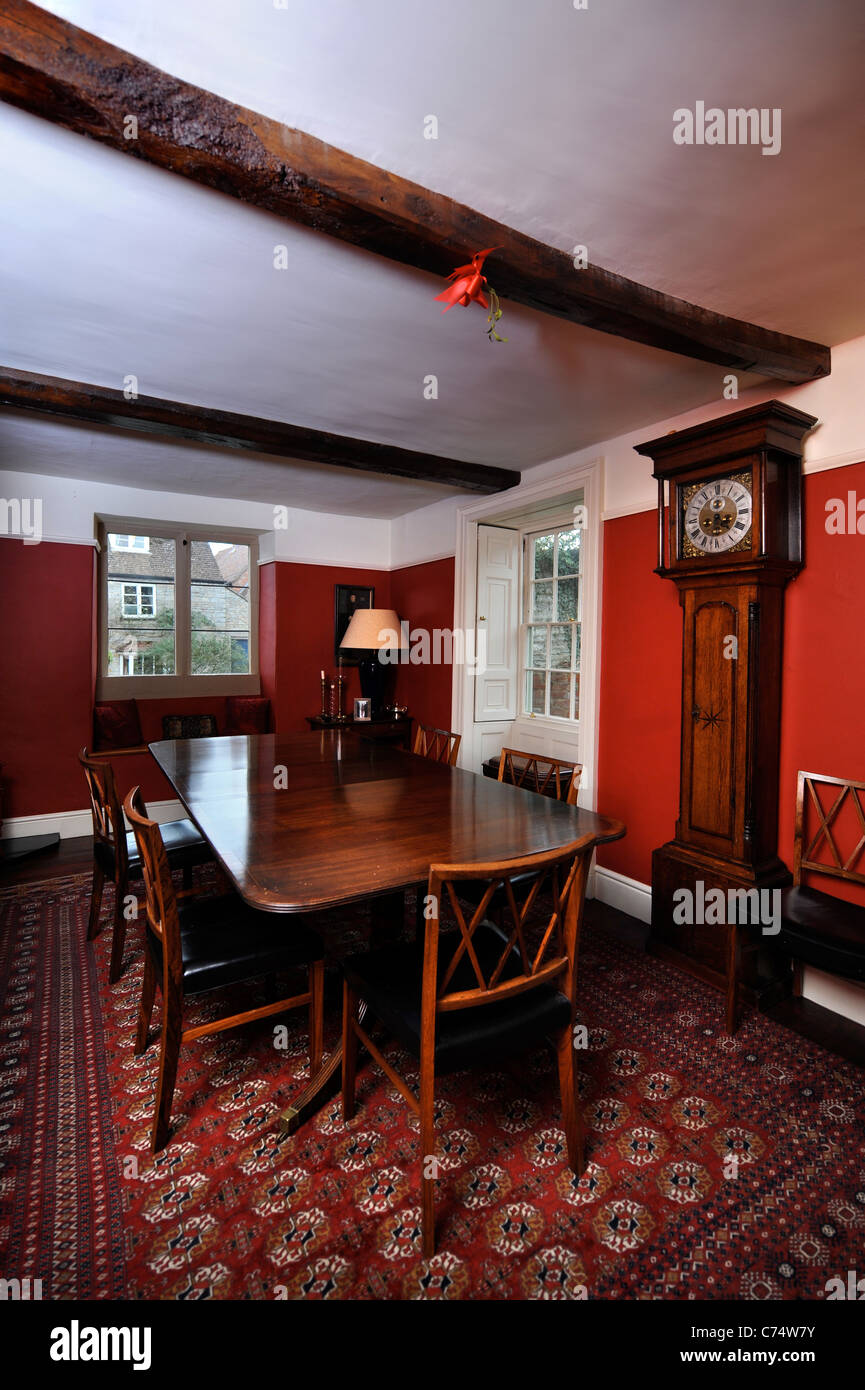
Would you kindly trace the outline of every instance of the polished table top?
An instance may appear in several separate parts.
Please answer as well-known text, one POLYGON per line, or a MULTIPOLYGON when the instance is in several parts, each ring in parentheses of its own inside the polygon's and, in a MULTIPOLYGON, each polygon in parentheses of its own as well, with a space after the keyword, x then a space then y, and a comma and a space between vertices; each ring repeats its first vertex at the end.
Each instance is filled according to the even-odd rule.
POLYGON ((622 822, 457 768, 452 768, 336 730, 298 734, 160 741, 149 748, 245 901, 256 908, 279 912, 309 911, 426 882, 430 863, 478 862, 522 856, 561 847, 591 832, 599 843, 619 838, 626 832, 622 822))

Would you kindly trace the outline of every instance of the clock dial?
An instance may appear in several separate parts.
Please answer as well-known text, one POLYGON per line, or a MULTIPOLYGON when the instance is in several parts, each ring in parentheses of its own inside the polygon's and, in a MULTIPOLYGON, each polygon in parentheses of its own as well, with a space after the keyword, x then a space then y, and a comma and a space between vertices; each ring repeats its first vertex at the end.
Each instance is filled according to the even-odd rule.
POLYGON ((753 508, 749 474, 713 480, 684 490, 682 502, 682 552, 689 556, 709 556, 749 547, 753 508))

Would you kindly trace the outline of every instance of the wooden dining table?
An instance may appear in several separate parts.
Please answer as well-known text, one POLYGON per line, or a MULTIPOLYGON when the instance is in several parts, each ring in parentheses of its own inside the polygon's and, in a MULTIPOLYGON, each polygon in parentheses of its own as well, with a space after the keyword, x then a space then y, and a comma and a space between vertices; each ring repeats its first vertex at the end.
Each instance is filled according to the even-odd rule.
MULTIPOLYGON (((291 931, 291 918, 372 898, 382 921, 402 920, 405 890, 426 884, 431 863, 479 863, 525 856, 562 847, 590 833, 598 845, 625 835, 623 822, 458 768, 446 766, 338 729, 311 733, 170 740, 149 744, 150 751, 241 898, 254 909, 286 915, 285 930, 291 931)), ((281 1119, 283 1132, 292 1132, 332 1094, 342 1058, 337 1047, 281 1119)), ((315 928, 314 915, 304 923, 315 928)))

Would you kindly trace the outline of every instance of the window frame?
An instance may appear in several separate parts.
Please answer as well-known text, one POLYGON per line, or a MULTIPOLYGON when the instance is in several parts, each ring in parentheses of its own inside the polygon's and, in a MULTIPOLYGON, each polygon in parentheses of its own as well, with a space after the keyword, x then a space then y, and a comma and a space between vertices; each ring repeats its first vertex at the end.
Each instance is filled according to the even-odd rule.
MULTIPOLYGON (((125 553, 146 554, 150 553, 149 537, 142 537, 139 530, 135 532, 109 532, 118 538, 123 537, 130 541, 136 538, 146 539, 148 543, 144 547, 129 545, 112 547, 115 549, 125 553)), ((106 537, 110 533, 106 531, 106 537)))
POLYGON ((156 584, 147 581, 123 580, 122 584, 124 595, 121 600, 121 617, 156 617, 157 612, 156 597, 156 584), (128 612, 127 607, 126 592, 133 588, 136 592, 136 612, 128 612), (151 607, 150 613, 141 612, 142 600, 142 593, 143 589, 149 589, 151 593, 150 603, 151 607))
POLYGON ((237 695, 259 695, 261 690, 258 643, 259 593, 259 532, 221 526, 189 525, 150 519, 96 515, 95 530, 98 554, 96 611, 97 615, 96 700, 183 698, 237 695), (108 647, 108 534, 137 535, 142 533, 175 541, 175 675, 105 675, 108 647), (194 675, 190 674, 191 654, 191 600, 190 541, 214 541, 249 546, 249 674, 194 675))
MULTIPOLYGON (((518 688, 519 692, 517 720, 542 721, 558 728, 578 729, 581 719, 581 685, 583 645, 582 640, 584 583, 584 551, 585 529, 574 525, 573 510, 568 514, 558 511, 549 516, 533 518, 530 524, 521 528, 521 602, 519 634, 518 688), (531 627, 546 627, 548 631, 562 623, 554 619, 533 621, 531 617, 531 598, 534 580, 530 558, 535 538, 552 534, 556 535, 580 529, 579 568, 573 578, 577 580, 577 617, 572 620, 572 664, 576 653, 576 630, 580 633, 580 659, 569 668, 533 667, 528 664, 528 634, 531 627), (528 677, 533 670, 549 672, 559 671, 576 677, 571 686, 571 712, 567 717, 528 709, 528 677)), ((551 636, 547 635, 547 657, 549 661, 551 636)), ((556 578, 556 564, 551 579, 556 578)), ((549 703, 549 681, 546 702, 549 703)))

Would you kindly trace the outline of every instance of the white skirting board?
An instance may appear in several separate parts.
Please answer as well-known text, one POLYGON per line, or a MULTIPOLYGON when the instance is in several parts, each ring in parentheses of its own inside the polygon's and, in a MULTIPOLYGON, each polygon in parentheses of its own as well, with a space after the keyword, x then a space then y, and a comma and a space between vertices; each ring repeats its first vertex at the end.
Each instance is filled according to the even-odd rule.
MULTIPOLYGON (((853 982, 830 976, 806 966, 803 975, 803 996, 847 1019, 865 1026, 865 988, 853 982)), ((651 922, 651 886, 608 869, 595 866, 593 897, 646 923, 651 922)))
POLYGON ((645 923, 651 922, 651 886, 601 866, 596 866, 594 870, 594 884, 593 897, 645 923))
MULTIPOLYGON (((88 836, 92 834, 92 817, 89 809, 9 818, 2 823, 2 839, 12 839, 27 836, 58 833, 62 839, 88 836)), ((161 823, 183 818, 186 814, 178 799, 163 801, 151 801, 146 804, 151 818, 161 823)))

